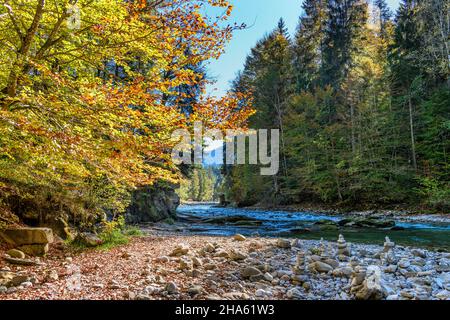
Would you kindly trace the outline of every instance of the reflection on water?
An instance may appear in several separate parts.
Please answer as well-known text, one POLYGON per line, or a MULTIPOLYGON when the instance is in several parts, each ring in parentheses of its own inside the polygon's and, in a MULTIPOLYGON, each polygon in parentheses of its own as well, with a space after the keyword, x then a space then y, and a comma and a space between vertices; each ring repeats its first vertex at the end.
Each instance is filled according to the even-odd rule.
POLYGON ((177 210, 180 220, 187 223, 189 231, 199 234, 228 236, 238 233, 249 235, 257 233, 262 236, 278 236, 308 239, 317 239, 336 240, 339 234, 343 234, 348 242, 383 244, 385 236, 389 236, 395 242, 402 245, 450 250, 450 225, 435 223, 420 223, 396 222, 396 226, 404 228, 404 230, 396 230, 368 228, 360 229, 343 228, 336 230, 304 231, 320 220, 340 221, 341 217, 318 214, 311 212, 293 212, 262 210, 251 210, 232 208, 220 208, 209 205, 184 205, 177 210), (224 217, 239 217, 257 222, 252 225, 243 226, 213 222, 205 222, 205 220, 224 217))

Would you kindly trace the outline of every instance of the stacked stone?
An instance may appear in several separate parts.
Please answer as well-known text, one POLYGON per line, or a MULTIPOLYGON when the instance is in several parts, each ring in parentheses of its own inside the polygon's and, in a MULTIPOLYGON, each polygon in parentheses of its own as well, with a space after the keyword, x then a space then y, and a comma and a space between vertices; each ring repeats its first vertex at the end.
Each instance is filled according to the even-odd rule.
POLYGON ((384 246, 384 250, 382 251, 386 253, 392 250, 395 246, 395 243, 391 241, 389 237, 387 236, 386 235, 384 246))
POLYGON ((344 235, 339 235, 339 238, 337 242, 338 250, 338 257, 349 257, 350 255, 350 251, 346 242, 343 236, 344 235))
POLYGON ((295 274, 299 275, 303 275, 305 273, 306 267, 306 262, 305 255, 304 251, 300 251, 297 256, 296 264, 294 268, 294 270, 295 274))

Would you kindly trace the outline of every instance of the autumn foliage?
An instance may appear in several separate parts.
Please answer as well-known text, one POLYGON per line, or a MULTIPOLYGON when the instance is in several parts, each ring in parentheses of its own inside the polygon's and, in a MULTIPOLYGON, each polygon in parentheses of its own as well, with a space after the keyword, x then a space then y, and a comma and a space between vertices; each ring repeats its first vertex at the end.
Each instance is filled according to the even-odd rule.
POLYGON ((106 0, 53 1, 37 0, 12 0, 0 7, 0 205, 17 211, 23 209, 23 203, 30 203, 35 210, 56 210, 86 216, 105 211, 119 212, 124 209, 129 191, 135 187, 161 181, 177 182, 179 175, 178 168, 172 164, 170 157, 171 148, 176 142, 170 138, 174 129, 189 127, 194 121, 201 120, 208 126, 222 129, 243 126, 251 111, 250 106, 242 106, 242 94, 232 94, 219 100, 206 97, 197 100, 190 113, 181 112, 177 102, 187 98, 179 86, 197 86, 204 90, 207 80, 188 67, 220 56, 237 26, 227 23, 232 7, 227 1, 219 0, 124 1, 106 0), (208 7, 221 14, 209 18, 205 13, 208 7), (77 11, 73 8, 79 8, 79 27, 76 23, 77 11))

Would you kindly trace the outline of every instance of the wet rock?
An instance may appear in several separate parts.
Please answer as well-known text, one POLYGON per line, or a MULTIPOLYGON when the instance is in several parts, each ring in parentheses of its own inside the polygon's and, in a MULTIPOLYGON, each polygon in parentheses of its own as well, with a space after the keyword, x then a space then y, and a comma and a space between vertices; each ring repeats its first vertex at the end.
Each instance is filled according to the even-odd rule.
POLYGON ((7 254, 11 257, 14 258, 25 259, 25 253, 19 250, 15 249, 10 249, 12 250, 9 250, 5 253, 7 254))
POLYGON ((441 300, 450 300, 450 291, 446 290, 443 290, 439 292, 434 296, 437 298, 441 300))
POLYGON ((413 249, 411 252, 414 256, 419 257, 423 259, 425 259, 427 256, 425 251, 423 250, 417 249, 413 249))

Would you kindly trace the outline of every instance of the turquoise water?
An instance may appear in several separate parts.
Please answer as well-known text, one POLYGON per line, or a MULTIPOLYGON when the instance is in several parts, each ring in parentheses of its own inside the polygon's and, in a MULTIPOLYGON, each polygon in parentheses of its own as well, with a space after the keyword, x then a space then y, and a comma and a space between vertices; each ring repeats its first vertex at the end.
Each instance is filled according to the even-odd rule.
POLYGON ((404 230, 398 230, 367 228, 341 228, 337 230, 309 230, 318 220, 329 220, 337 222, 345 217, 332 216, 324 214, 318 214, 311 212, 294 212, 263 210, 252 210, 232 208, 219 208, 212 205, 185 205, 178 209, 179 220, 188 224, 188 230, 197 234, 229 236, 238 233, 249 235, 258 234, 262 236, 274 237, 279 236, 306 239, 315 239, 336 240, 339 234, 343 234, 347 241, 358 243, 383 244, 385 236, 389 236, 392 240, 401 245, 445 250, 450 251, 450 225, 441 223, 396 222, 396 226, 404 228, 404 230), (208 219, 220 218, 231 217, 236 220, 245 219, 249 225, 244 226, 227 223, 207 222, 208 219))

